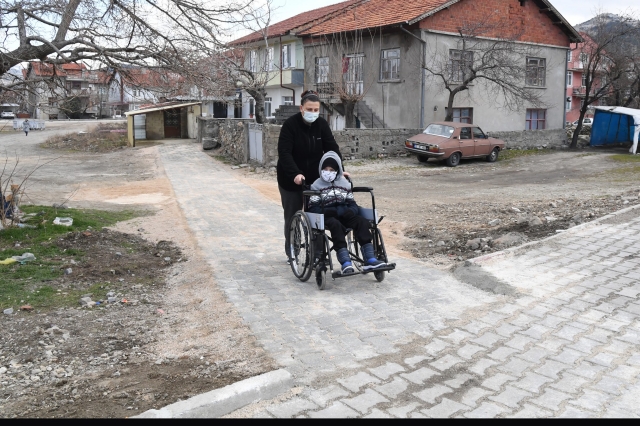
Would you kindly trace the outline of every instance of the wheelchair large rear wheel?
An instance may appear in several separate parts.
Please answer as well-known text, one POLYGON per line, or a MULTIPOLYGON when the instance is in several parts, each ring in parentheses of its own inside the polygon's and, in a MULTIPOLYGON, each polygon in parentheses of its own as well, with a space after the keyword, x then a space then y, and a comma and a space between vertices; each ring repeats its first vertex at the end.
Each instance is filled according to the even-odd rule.
POLYGON ((314 246, 312 241, 313 231, 307 217, 302 211, 298 211, 293 217, 290 223, 289 234, 289 256, 291 260, 291 268, 295 276, 303 282, 308 280, 313 272, 314 246))

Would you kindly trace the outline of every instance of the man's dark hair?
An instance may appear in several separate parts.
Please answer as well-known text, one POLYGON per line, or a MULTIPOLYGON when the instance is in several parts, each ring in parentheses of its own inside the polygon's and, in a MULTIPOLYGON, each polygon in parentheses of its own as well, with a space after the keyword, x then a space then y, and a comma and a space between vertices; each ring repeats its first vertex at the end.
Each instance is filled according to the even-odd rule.
POLYGON ((312 90, 307 90, 302 93, 301 98, 301 105, 303 105, 307 102, 320 102, 319 96, 317 92, 312 90))

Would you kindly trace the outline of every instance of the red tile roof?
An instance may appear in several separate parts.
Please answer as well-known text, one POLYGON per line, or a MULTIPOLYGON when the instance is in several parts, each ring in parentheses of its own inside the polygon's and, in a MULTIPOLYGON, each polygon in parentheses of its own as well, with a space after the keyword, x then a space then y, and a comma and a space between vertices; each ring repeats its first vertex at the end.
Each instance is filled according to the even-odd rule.
MULTIPOLYGON (((305 12, 274 24, 267 27, 267 33, 269 38, 282 36, 288 34, 291 30, 311 23, 314 21, 320 21, 334 13, 350 7, 356 4, 361 3, 368 0, 348 0, 342 2, 305 12)), ((264 35, 260 32, 255 32, 233 41, 228 44, 231 46, 237 46, 243 44, 255 42, 261 40, 264 35)))

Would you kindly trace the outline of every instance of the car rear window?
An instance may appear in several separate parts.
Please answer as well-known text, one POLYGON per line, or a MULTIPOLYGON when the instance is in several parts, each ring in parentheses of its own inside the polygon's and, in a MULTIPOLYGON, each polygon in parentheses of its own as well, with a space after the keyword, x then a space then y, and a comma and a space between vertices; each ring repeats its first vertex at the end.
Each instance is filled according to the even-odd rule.
POLYGON ((440 136, 450 138, 454 131, 453 127, 440 124, 430 124, 424 131, 423 133, 426 134, 440 136))

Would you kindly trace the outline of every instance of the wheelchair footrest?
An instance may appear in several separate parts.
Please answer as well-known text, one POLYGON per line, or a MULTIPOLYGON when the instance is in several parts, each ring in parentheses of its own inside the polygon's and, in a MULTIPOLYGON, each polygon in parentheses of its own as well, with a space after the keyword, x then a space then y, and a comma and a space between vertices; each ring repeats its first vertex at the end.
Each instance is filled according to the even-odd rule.
POLYGON ((395 269, 396 265, 395 263, 390 263, 382 267, 360 272, 361 271, 352 272, 354 273, 344 274, 340 271, 336 271, 332 273, 332 279, 348 277, 356 275, 362 275, 374 272, 390 271, 395 269))

